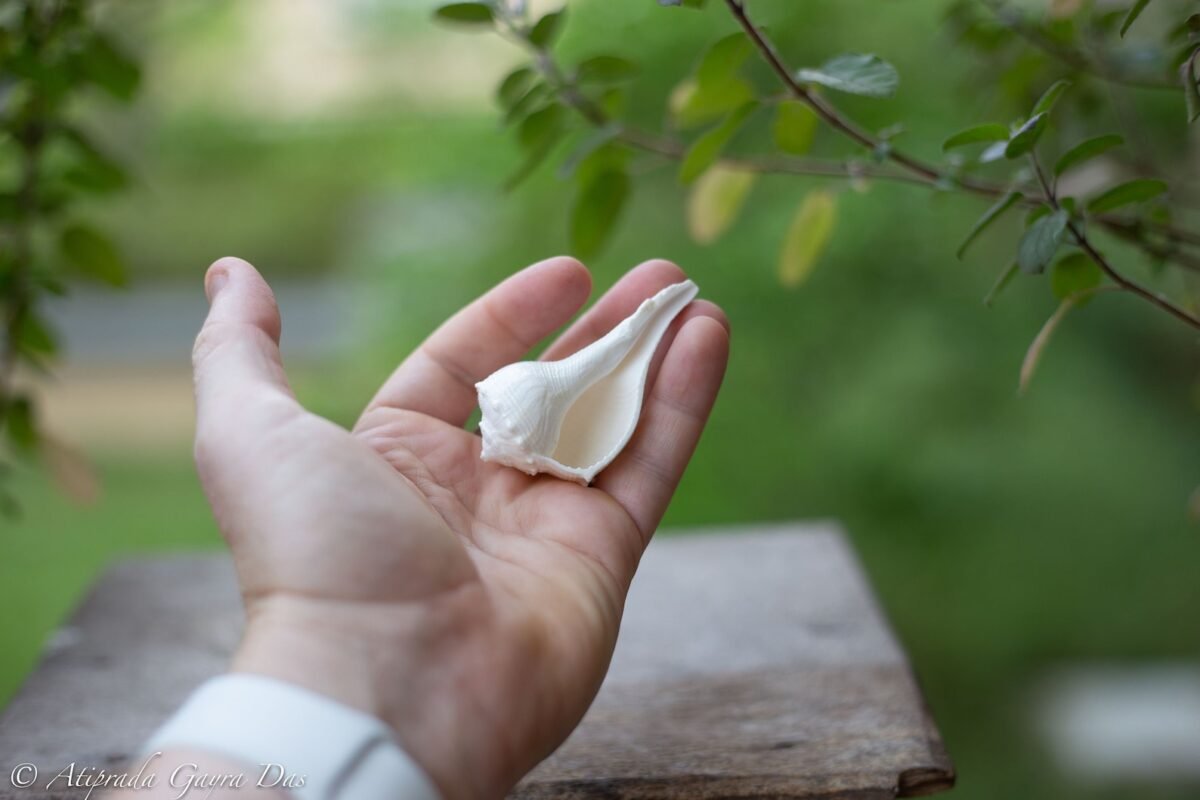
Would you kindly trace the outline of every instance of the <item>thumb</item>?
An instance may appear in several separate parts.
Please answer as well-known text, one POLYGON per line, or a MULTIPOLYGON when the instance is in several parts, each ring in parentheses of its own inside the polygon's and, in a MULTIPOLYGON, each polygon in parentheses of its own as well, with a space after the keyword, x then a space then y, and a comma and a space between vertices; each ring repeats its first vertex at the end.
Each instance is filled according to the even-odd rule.
POLYGON ((295 400, 283 369, 279 348, 281 322, 274 295, 264 279, 248 262, 235 258, 222 258, 211 265, 205 277, 205 289, 211 303, 209 313, 195 343, 193 362, 198 428, 215 419, 235 417, 256 401, 266 398, 295 400))

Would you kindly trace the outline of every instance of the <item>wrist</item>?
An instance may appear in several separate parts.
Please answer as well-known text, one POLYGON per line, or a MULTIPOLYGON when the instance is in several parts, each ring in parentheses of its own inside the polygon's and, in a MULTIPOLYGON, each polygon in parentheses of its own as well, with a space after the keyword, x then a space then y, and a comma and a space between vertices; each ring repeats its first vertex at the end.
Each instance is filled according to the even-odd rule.
POLYGON ((263 675, 305 688, 380 719, 392 732, 399 746, 424 770, 446 800, 470 800, 502 796, 503 783, 493 779, 492 754, 466 731, 453 711, 459 698, 448 702, 454 691, 453 678, 440 666, 452 662, 443 653, 444 637, 432 635, 418 619, 406 619, 406 610, 387 608, 373 616, 358 606, 304 598, 270 597, 256 600, 248 609, 246 630, 231 665, 231 671, 263 675))

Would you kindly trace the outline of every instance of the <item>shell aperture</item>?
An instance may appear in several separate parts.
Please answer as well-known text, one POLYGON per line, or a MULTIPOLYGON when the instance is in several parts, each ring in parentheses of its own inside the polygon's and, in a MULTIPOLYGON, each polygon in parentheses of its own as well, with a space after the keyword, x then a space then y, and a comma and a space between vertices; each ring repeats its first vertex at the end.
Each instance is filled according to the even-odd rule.
POLYGON ((508 465, 529 474, 547 473, 586 485, 619 454, 632 436, 640 416, 648 370, 655 351, 671 322, 699 293, 696 284, 687 279, 662 289, 596 342, 559 361, 524 361, 504 366, 476 385, 481 412, 482 460, 508 465))

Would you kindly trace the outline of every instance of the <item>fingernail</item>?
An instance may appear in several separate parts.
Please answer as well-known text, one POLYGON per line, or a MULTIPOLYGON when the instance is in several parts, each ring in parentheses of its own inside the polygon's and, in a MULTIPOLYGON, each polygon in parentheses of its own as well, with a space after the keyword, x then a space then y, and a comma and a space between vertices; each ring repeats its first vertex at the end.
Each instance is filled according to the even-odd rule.
POLYGON ((215 270, 210 273, 205 285, 206 296, 211 304, 217 295, 227 284, 229 280, 228 272, 221 270, 215 270))

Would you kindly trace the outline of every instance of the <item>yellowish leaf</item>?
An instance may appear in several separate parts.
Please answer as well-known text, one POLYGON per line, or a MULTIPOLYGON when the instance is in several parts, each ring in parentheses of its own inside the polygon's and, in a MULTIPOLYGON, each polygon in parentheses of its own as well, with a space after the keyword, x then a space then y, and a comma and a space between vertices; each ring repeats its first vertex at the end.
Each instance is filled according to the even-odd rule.
POLYGON ((1018 393, 1022 395, 1026 392, 1044 352, 1054 332, 1070 310, 1075 306, 1080 296, 1079 294, 1072 294, 1064 298, 1057 309, 1046 322, 1038 333, 1028 349, 1021 367, 1019 380, 1018 393))
POLYGON ((753 173, 716 163, 695 182, 689 197, 687 209, 688 228, 694 240, 702 244, 711 243, 721 236, 736 219, 757 176, 753 173))
POLYGON ((668 100, 668 108, 673 118, 679 118, 683 112, 697 92, 698 87, 696 82, 693 78, 688 78, 676 85, 670 94, 668 100))
POLYGON ((800 285, 809 277, 818 259, 830 240, 836 218, 836 204, 834 195, 826 190, 816 190, 809 193, 802 202, 787 232, 779 263, 778 273, 781 284, 789 289, 800 285))
POLYGON ((48 471, 61 491, 79 505, 90 505, 98 499, 101 491, 99 478, 92 465, 83 454, 71 446, 42 431, 39 441, 40 453, 48 471))

